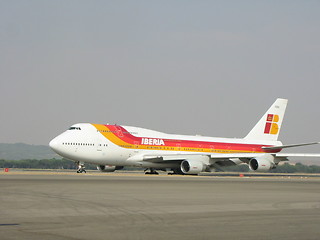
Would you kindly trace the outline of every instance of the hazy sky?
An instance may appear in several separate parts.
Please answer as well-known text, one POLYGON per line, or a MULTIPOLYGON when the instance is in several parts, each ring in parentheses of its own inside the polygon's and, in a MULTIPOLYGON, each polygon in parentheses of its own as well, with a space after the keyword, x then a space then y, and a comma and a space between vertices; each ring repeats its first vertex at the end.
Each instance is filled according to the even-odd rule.
POLYGON ((289 102, 280 138, 286 144, 320 140, 320 1, 186 1, 163 0, 155 1, 65 1, 34 1, 0 0, 0 142, 5 143, 19 142, 44 145, 71 125, 78 122, 112 123, 149 128, 169 133, 196 134, 225 137, 244 137, 256 123, 277 97, 288 98, 289 102))

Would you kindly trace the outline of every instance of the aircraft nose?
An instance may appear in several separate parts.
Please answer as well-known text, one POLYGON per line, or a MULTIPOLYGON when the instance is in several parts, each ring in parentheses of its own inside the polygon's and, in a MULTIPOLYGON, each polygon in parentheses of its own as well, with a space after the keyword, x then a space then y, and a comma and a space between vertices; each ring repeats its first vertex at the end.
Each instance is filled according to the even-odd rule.
POLYGON ((53 138, 55 139, 52 139, 49 143, 50 148, 55 151, 56 149, 57 151, 58 143, 57 138, 53 138))

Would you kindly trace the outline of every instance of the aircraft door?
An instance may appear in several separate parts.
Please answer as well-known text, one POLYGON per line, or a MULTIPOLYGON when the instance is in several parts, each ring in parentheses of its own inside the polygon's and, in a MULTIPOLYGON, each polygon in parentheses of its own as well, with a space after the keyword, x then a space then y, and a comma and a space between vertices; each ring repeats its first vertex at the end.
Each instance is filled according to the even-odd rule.
POLYGON ((214 145, 210 145, 210 152, 215 152, 214 149, 215 149, 214 145))
POLYGON ((133 151, 138 152, 139 144, 139 142, 138 141, 134 141, 134 148, 135 150, 133 151))
POLYGON ((97 151, 101 152, 102 151, 102 147, 103 145, 98 137, 96 140, 96 145, 97 151))
POLYGON ((181 144, 176 144, 177 151, 181 151, 181 144))
POLYGON ((102 144, 99 142, 96 143, 97 147, 97 151, 102 151, 102 144))

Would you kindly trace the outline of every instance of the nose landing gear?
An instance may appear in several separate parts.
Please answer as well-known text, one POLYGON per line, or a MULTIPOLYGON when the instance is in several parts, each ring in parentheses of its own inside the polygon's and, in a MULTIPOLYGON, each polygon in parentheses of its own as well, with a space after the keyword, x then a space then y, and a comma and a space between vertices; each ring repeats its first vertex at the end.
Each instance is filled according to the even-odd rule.
POLYGON ((85 168, 84 163, 80 162, 76 162, 78 168, 77 173, 84 173, 82 172, 86 173, 86 172, 85 168))

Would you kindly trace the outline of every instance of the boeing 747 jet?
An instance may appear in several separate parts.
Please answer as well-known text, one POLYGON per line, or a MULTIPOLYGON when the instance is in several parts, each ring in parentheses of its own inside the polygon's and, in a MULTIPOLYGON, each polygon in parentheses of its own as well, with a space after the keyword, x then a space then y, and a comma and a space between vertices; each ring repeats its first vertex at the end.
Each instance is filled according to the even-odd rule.
POLYGON ((306 154, 280 153, 284 148, 288 148, 316 144, 317 142, 299 144, 283 145, 278 138, 288 100, 278 98, 248 134, 243 138, 221 138, 168 134, 143 128, 116 125, 84 123, 77 123, 51 141, 49 145, 56 153, 65 158, 75 161, 78 165, 78 172, 84 172, 84 163, 96 164, 102 172, 111 172, 121 169, 125 166, 131 166, 149 169, 148 174, 158 174, 156 170, 170 171, 175 174, 187 174, 196 175, 202 172, 220 171, 222 167, 240 164, 248 164, 250 169, 254 171, 267 171, 276 167, 282 161, 288 161, 288 157, 320 157, 320 154, 306 154))

